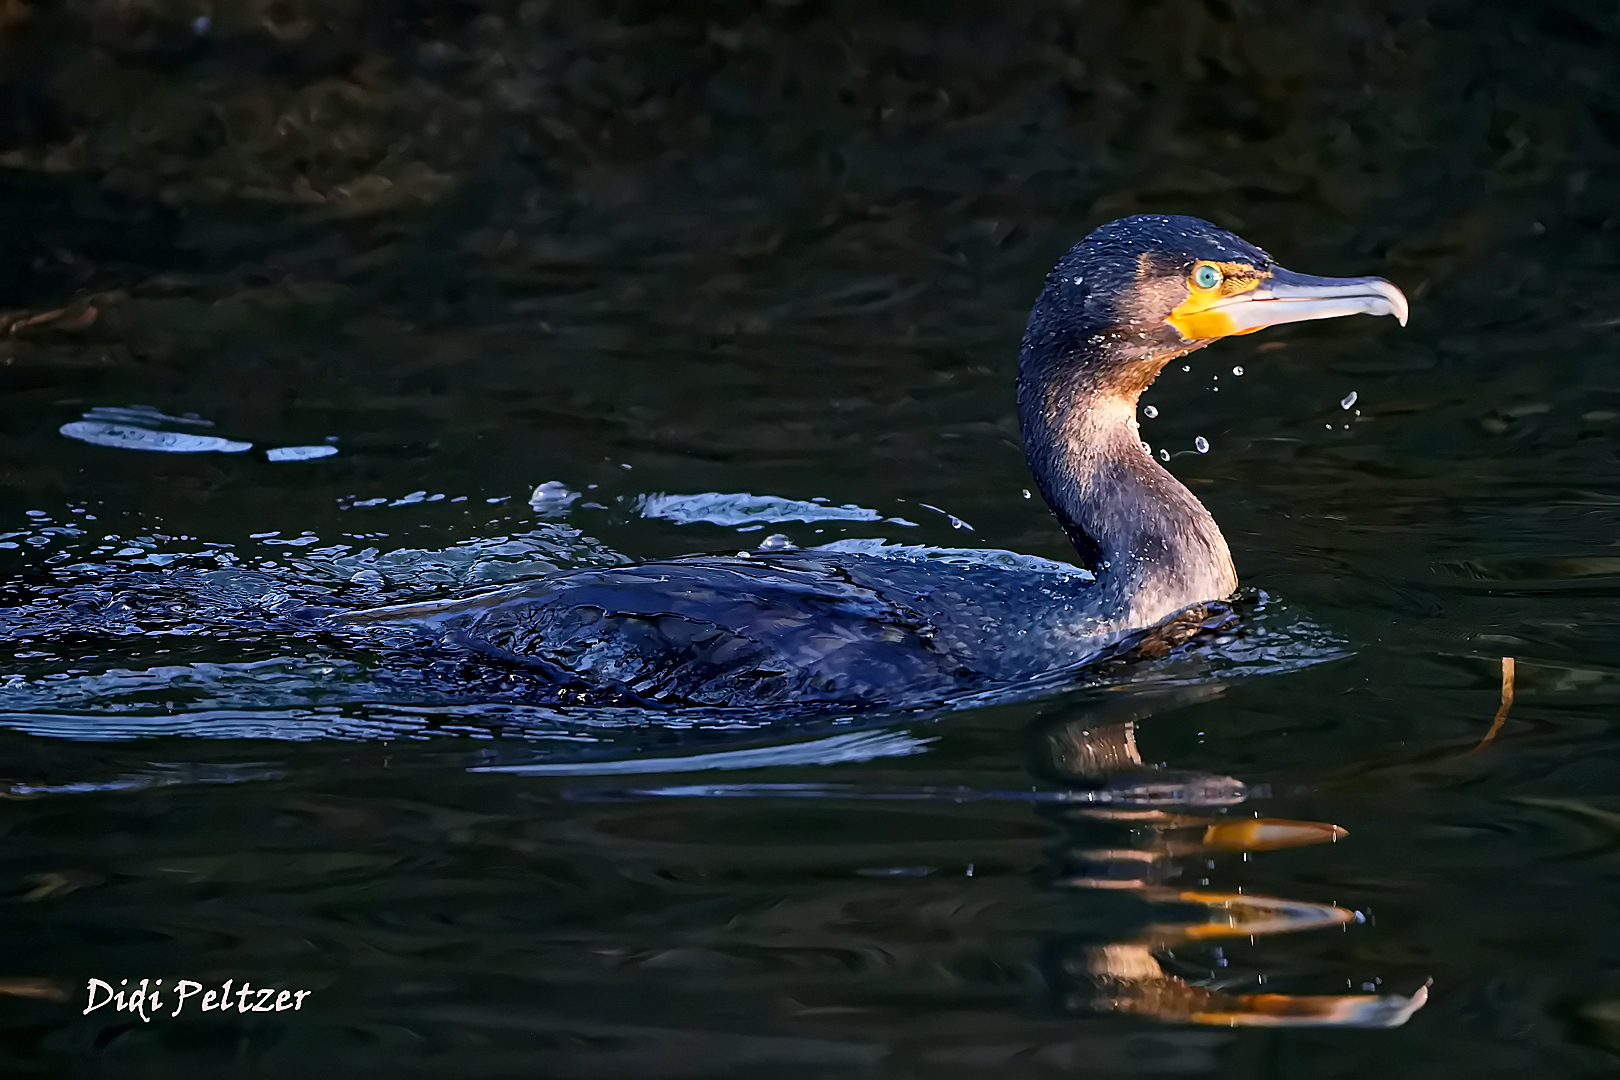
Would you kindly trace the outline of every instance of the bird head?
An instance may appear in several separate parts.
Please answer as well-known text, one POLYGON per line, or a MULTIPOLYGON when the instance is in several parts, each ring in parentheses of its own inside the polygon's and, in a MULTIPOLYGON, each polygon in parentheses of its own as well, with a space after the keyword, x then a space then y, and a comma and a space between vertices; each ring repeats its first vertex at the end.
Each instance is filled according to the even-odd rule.
POLYGON ((1073 247, 1052 270, 1032 313, 1024 344, 1025 357, 1080 364, 1140 390, 1168 360, 1228 336, 1250 333, 1273 325, 1357 314, 1392 315, 1406 324, 1408 301, 1397 287, 1380 277, 1328 278, 1295 273, 1277 265, 1265 251, 1207 221, 1185 216, 1135 215, 1103 225, 1073 247))

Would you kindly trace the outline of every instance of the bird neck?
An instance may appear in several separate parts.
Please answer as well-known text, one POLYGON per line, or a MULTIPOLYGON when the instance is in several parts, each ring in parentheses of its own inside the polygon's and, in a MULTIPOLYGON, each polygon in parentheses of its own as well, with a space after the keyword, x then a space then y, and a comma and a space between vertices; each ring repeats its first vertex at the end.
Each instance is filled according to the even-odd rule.
POLYGON ((1099 380, 1099 365, 1047 362, 1026 352, 1020 371, 1018 399, 1026 453, 1034 479, 1063 528, 1097 578, 1105 610, 1118 613, 1119 629, 1143 628, 1198 602, 1222 599, 1236 590, 1237 580, 1228 547, 1213 518, 1193 494, 1155 461, 1140 440, 1135 417, 1139 395, 1174 354, 1142 359, 1121 368, 1109 364, 1110 378, 1099 380))

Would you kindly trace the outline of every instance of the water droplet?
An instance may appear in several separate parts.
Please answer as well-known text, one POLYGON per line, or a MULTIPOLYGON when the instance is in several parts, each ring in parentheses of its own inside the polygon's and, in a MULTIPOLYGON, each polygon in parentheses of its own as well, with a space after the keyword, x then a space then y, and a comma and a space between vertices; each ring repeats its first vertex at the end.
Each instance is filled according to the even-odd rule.
POLYGON ((1159 452, 1159 456, 1162 461, 1168 462, 1171 456, 1168 450, 1162 449, 1159 452))
POLYGON ((1183 365, 1181 369, 1185 372, 1190 372, 1190 365, 1183 365))
POLYGON ((1159 414, 1157 408, 1152 405, 1146 405, 1143 410, 1143 414, 1149 418, 1156 418, 1159 414))
POLYGON ((928 504, 918 503, 918 505, 941 514, 947 518, 953 529, 975 531, 970 524, 954 515, 936 506, 928 504))
POLYGON ((1200 436, 1194 439, 1194 446, 1198 453, 1203 454, 1207 453, 1210 447, 1208 442, 1204 437, 1200 436))
POLYGON ((1032 498, 1032 494, 1029 489, 1025 488, 1021 490, 1022 497, 1027 500, 1032 498))
POLYGON ((765 552, 778 551, 787 551, 796 550, 797 547, 786 534, 772 533, 763 539, 756 549, 765 552))
POLYGON ((1236 376, 1241 376, 1245 373, 1243 367, 1239 365, 1240 366, 1234 366, 1231 373, 1236 376))
POLYGON ((1346 397, 1341 400, 1340 405, 1341 409, 1348 410, 1354 406, 1358 399, 1358 395, 1356 391, 1351 391, 1346 397))
POLYGON ((1140 446, 1145 454, 1151 457, 1153 452, 1151 446, 1145 441, 1141 441, 1140 446))

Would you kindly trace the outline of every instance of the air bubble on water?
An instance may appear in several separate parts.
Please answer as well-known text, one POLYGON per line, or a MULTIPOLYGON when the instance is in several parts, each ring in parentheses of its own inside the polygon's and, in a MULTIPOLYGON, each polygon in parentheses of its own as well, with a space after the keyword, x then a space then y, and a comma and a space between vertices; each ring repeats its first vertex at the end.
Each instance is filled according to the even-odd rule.
POLYGON ((1340 405, 1341 409, 1348 410, 1352 408, 1358 400, 1358 396, 1357 392, 1352 390, 1346 397, 1341 400, 1340 405))
POLYGON ((778 533, 772 533, 761 541, 756 550, 768 552, 777 551, 787 551, 796 550, 797 547, 786 534, 778 533))
POLYGON ((1194 446, 1198 453, 1203 454, 1208 453, 1210 447, 1208 441, 1204 437, 1200 436, 1195 438, 1194 442, 1194 446))
POLYGON ((562 482, 553 480, 542 483, 533 490, 529 500, 530 507, 544 516, 565 514, 573 502, 580 498, 580 493, 572 491, 562 482))
POLYGON ((1168 450, 1162 449, 1159 452, 1159 456, 1162 461, 1168 462, 1171 456, 1168 450))
POLYGON ((1149 418, 1155 418, 1159 415, 1157 408, 1152 405, 1146 405, 1143 410, 1144 415, 1149 418))
POLYGON ((1241 376, 1245 373, 1243 368, 1240 364, 1239 366, 1233 366, 1232 373, 1235 376, 1241 376))

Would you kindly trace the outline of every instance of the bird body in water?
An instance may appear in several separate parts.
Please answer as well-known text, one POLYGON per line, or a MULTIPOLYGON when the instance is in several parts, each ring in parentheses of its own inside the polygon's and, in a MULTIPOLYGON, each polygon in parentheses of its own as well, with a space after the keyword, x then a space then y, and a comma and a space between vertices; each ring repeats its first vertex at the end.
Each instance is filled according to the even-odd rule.
POLYGON ((1136 428, 1137 399, 1168 362, 1221 338, 1283 323, 1361 313, 1407 318, 1406 298, 1382 278, 1329 279, 1296 274, 1277 266, 1265 252, 1208 222, 1189 217, 1140 215, 1103 225, 1072 248, 1051 271, 1031 314, 1020 355, 1017 398, 1026 457, 1037 486, 1090 572, 1000 566, 904 554, 877 555, 831 550, 676 559, 615 568, 571 570, 471 597, 358 611, 335 617, 340 623, 427 638, 533 675, 560 700, 669 707, 801 703, 857 706, 935 701, 1085 664, 1125 638, 1199 604, 1228 598, 1239 584, 1228 547, 1209 511, 1146 451, 1136 428))

